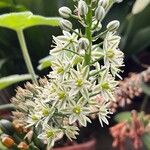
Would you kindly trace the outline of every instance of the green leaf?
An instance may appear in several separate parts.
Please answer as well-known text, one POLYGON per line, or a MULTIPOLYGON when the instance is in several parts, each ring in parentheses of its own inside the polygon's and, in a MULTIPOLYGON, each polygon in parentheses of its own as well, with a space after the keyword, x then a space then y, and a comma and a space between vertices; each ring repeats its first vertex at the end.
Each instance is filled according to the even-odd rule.
POLYGON ((128 49, 128 54, 132 54, 137 53, 145 48, 149 45, 150 45, 150 39, 149 41, 150 37, 150 27, 149 27, 142 29, 136 33, 133 40, 129 46, 128 49))
POLYGON ((0 90, 1 90, 15 83, 22 81, 31 79, 31 75, 27 74, 23 74, 25 75, 13 75, 1 78, 0 79, 0 90))
POLYGON ((132 13, 133 14, 137 14, 144 10, 145 8, 146 7, 147 7, 150 2, 150 0, 136 0, 136 1, 133 6, 132 13))
POLYGON ((33 15, 32 12, 26 11, 26 12, 10 13, 2 15, 0 15, 0 26, 3 27, 11 29, 16 31, 25 29, 26 28, 39 25, 44 25, 55 26, 59 26, 60 22, 60 19, 58 18, 52 17, 54 18, 50 17, 45 17, 37 15, 33 15))
POLYGON ((9 3, 5 2, 0 2, 0 8, 10 7, 11 5, 9 3))
POLYGON ((141 87, 143 91, 146 95, 150 96, 150 85, 146 84, 147 83, 142 82, 141 87))
MULTIPOLYGON (((140 51, 142 47, 149 46, 149 43, 147 42, 147 38, 146 41, 142 40, 142 43, 140 40, 143 38, 139 36, 141 35, 146 38, 146 36, 148 37, 149 35, 144 35, 150 26, 150 21, 147 19, 142 19, 145 18, 149 18, 150 10, 150 5, 148 5, 143 11, 135 15, 131 14, 127 16, 127 22, 125 26, 123 27, 126 29, 123 29, 122 38, 123 36, 122 41, 123 45, 122 48, 127 55, 131 55, 135 53, 137 51, 139 51, 139 47, 135 44, 140 45, 140 51), (145 45, 145 43, 145 41, 147 45, 145 45), (132 49, 132 45, 134 46, 132 49), (138 37, 138 39, 135 38, 138 37), (144 44, 143 43, 144 41, 144 44)), ((146 33, 146 34, 150 34, 148 33, 146 33)), ((142 50, 144 50, 143 48, 142 50)))
POLYGON ((8 150, 2 143, 0 140, 0 149, 3 150, 8 150))
POLYGON ((148 149, 146 150, 150 150, 150 133, 147 133, 142 136, 142 140, 144 144, 144 146, 148 149))
POLYGON ((124 112, 118 113, 116 116, 115 114, 115 118, 114 118, 116 122, 119 122, 130 121, 131 117, 131 112, 126 111, 128 112, 124 112))
POLYGON ((52 60, 53 60, 52 56, 48 56, 44 58, 39 61, 39 63, 38 70, 42 70, 47 68, 51 66, 52 64, 52 60))

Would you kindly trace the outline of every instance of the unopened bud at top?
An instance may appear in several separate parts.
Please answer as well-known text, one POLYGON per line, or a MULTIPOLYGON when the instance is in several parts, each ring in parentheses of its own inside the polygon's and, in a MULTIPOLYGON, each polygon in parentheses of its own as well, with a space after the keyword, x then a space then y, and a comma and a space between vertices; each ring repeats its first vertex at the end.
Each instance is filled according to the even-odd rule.
POLYGON ((80 38, 79 41, 79 49, 83 49, 86 50, 88 48, 89 44, 89 40, 86 38, 80 38))
POLYGON ((69 18, 72 13, 72 11, 67 7, 61 7, 59 10, 59 14, 64 18, 69 18))
POLYGON ((88 7, 85 1, 81 0, 78 2, 78 11, 79 15, 84 16, 88 13, 88 7))
POLYGON ((72 29, 72 23, 70 21, 63 19, 62 19, 60 23, 60 25, 62 29, 62 30, 69 31, 72 29))
POLYGON ((107 29, 112 32, 117 30, 119 28, 120 24, 118 20, 113 20, 115 21, 111 21, 109 24, 108 22, 107 29))
POLYGON ((109 3, 108 0, 99 0, 98 5, 99 6, 101 6, 106 9, 109 3))
POLYGON ((103 19, 105 15, 105 11, 103 7, 102 6, 98 6, 95 12, 95 17, 98 21, 102 21, 102 19, 103 19))

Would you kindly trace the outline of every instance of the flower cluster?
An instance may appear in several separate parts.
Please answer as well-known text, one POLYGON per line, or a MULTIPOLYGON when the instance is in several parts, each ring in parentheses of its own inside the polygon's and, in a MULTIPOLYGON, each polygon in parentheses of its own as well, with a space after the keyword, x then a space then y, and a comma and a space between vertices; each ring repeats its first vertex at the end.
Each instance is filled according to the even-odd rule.
POLYGON ((114 139, 113 143, 113 147, 116 147, 120 149, 121 150, 125 150, 126 148, 125 144, 127 139, 133 140, 132 141, 132 147, 134 150, 138 150, 142 148, 143 147, 143 143, 142 139, 145 134, 150 133, 150 120, 149 122, 150 116, 148 115, 139 114, 135 111, 132 111, 131 116, 131 120, 125 122, 121 122, 114 126, 115 127, 110 128, 111 135, 112 135, 114 139))
POLYGON ((128 78, 127 76, 123 81, 119 81, 118 87, 116 91, 115 89, 116 97, 116 102, 113 103, 112 106, 115 112, 117 107, 125 107, 126 104, 130 104, 134 98, 135 97, 140 96, 143 92, 142 85, 143 81, 145 83, 149 83, 150 79, 150 67, 148 67, 148 68, 140 73, 130 73, 128 78))
POLYGON ((63 35, 57 37, 53 36, 53 48, 50 52, 51 60, 51 66, 52 70, 48 76, 48 80, 44 79, 40 80, 40 85, 34 85, 27 83, 25 89, 18 88, 17 95, 12 101, 18 109, 16 116, 24 121, 28 127, 34 126, 38 128, 40 126, 42 129, 41 133, 38 137, 48 143, 48 147, 53 147, 55 142, 65 134, 70 140, 75 139, 79 129, 76 125, 76 121, 80 126, 87 126, 87 122, 91 123, 90 115, 95 114, 97 115, 103 127, 103 123, 109 124, 107 119, 112 112, 109 105, 111 101, 115 101, 114 91, 118 83, 115 78, 117 77, 121 78, 119 74, 123 65, 123 60, 124 56, 118 47, 120 41, 120 37, 116 33, 119 26, 119 21, 115 20, 108 23, 107 27, 102 27, 101 23, 113 3, 119 1, 99 0, 74 0, 76 5, 74 13, 67 7, 63 7, 59 9, 59 13, 64 19, 61 20, 61 27, 63 31, 63 35), (82 29, 73 29, 73 25, 68 19, 71 17, 77 19, 83 27, 82 29), (102 96, 102 101, 100 102, 95 100, 97 96, 102 96))

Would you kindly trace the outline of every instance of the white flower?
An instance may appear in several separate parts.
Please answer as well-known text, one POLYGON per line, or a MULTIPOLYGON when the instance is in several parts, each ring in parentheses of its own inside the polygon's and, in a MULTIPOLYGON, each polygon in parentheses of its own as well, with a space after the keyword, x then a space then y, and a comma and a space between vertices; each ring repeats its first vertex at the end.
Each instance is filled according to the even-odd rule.
POLYGON ((108 125, 109 123, 107 119, 108 118, 110 117, 108 115, 113 113, 110 111, 110 103, 106 102, 104 101, 106 100, 101 100, 97 106, 98 112, 98 117, 101 125, 103 128, 103 122, 108 125))
POLYGON ((38 137, 39 139, 46 140, 48 144, 48 148, 52 148, 53 147, 55 142, 60 139, 62 138, 63 134, 62 130, 60 129, 54 128, 48 125, 44 125, 43 127, 43 131, 38 137))
POLYGON ((62 128, 65 128, 64 134, 72 141, 72 139, 76 139, 76 135, 80 134, 78 133, 79 129, 78 127, 74 126, 65 126, 62 128))
POLYGON ((43 121, 46 123, 52 118, 55 112, 55 108, 49 104, 43 101, 36 100, 35 103, 36 103, 35 112, 38 112, 40 115, 43 121))
MULTIPOLYGON (((72 34, 67 31, 63 31, 63 34, 65 35, 57 36, 58 37, 53 36, 54 44, 56 44, 52 47, 54 47, 51 51, 50 49, 50 54, 56 56, 54 55, 58 55, 61 57, 59 58, 63 58, 66 54, 69 58, 70 54, 73 58, 74 54, 75 53, 69 52, 69 50, 73 51, 77 51, 76 48, 78 44, 78 35, 74 33, 72 33, 72 34)), ((78 32, 78 30, 75 30, 75 32, 78 32)))
POLYGON ((52 46, 55 47, 51 50, 50 51, 51 56, 52 55, 56 55, 61 54, 59 55, 64 55, 64 53, 63 48, 67 45, 65 45, 58 39, 56 38, 58 37, 53 36, 53 43, 56 44, 52 46))
POLYGON ((69 108, 63 111, 66 111, 69 115, 69 123, 72 124, 76 122, 77 120, 81 125, 86 127, 87 126, 87 122, 91 122, 89 118, 86 116, 89 115, 90 111, 90 110, 86 105, 86 101, 82 98, 80 98, 77 103, 75 101, 71 101, 70 104, 69 108))
MULTIPOLYGON (((66 49, 67 48, 71 48, 75 49, 76 45, 78 44, 78 40, 76 39, 78 39, 78 35, 74 33, 71 34, 71 33, 67 31, 63 31, 63 34, 65 35, 57 36, 56 38, 61 41, 64 45, 67 45, 66 49)), ((77 32, 78 32, 78 30, 74 30, 77 32)))
POLYGON ((72 68, 70 72, 71 76, 71 79, 67 81, 66 81, 63 83, 71 88, 70 92, 70 96, 76 95, 79 91, 85 99, 88 99, 89 98, 89 94, 88 90, 91 84, 90 83, 87 79, 89 74, 89 68, 88 66, 82 67, 81 65, 77 65, 77 70, 73 69, 72 68))
POLYGON ((28 118, 29 119, 25 120, 28 124, 27 127, 36 126, 37 127, 41 121, 42 116, 41 115, 40 113, 36 112, 32 111, 34 112, 29 112, 28 118))
POLYGON ((51 92, 50 97, 53 107, 54 106, 57 108, 61 109, 65 109, 68 103, 72 97, 69 97, 69 92, 70 90, 58 83, 54 83, 53 81, 52 85, 52 89, 50 89, 50 94, 51 92))
POLYGON ((71 66, 70 60, 65 56, 64 56, 63 60, 62 60, 58 58, 57 58, 53 61, 52 62, 52 66, 51 67, 53 71, 50 72, 48 76, 50 78, 54 79, 58 79, 62 80, 67 77, 67 74, 71 66))
POLYGON ((113 34, 114 33, 108 32, 104 41, 104 46, 103 44, 104 52, 104 64, 109 67, 110 67, 111 71, 111 72, 113 75, 114 76, 116 75, 120 77, 118 73, 121 71, 120 68, 120 67, 124 66, 123 63, 124 56, 123 52, 119 50, 118 46, 120 41, 120 37, 113 34))
POLYGON ((97 93, 102 95, 103 99, 106 101, 111 101, 109 100, 115 101, 114 90, 117 85, 117 80, 116 82, 113 76, 112 78, 112 76, 108 71, 106 68, 104 71, 100 72, 100 76, 99 79, 98 84, 93 87, 93 93, 97 93))

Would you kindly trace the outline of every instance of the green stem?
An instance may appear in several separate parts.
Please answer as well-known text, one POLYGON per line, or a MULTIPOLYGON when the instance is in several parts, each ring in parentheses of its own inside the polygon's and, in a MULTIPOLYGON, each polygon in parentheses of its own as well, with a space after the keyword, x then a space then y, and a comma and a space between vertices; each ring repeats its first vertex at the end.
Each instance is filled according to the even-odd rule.
POLYGON ((87 0, 88 8, 88 13, 86 17, 86 22, 87 26, 85 31, 85 35, 87 39, 88 39, 90 44, 89 45, 88 49, 85 55, 85 65, 89 65, 90 64, 91 56, 92 41, 92 30, 91 32, 92 24, 92 11, 91 4, 91 0, 87 0))
POLYGON ((145 109, 149 99, 149 96, 147 95, 145 95, 143 102, 141 106, 141 111, 145 111, 143 110, 145 109))
POLYGON ((36 75, 33 68, 30 57, 28 51, 25 40, 24 35, 22 30, 18 30, 17 33, 19 41, 23 55, 27 68, 29 73, 31 74, 33 83, 38 84, 36 77, 36 75))

